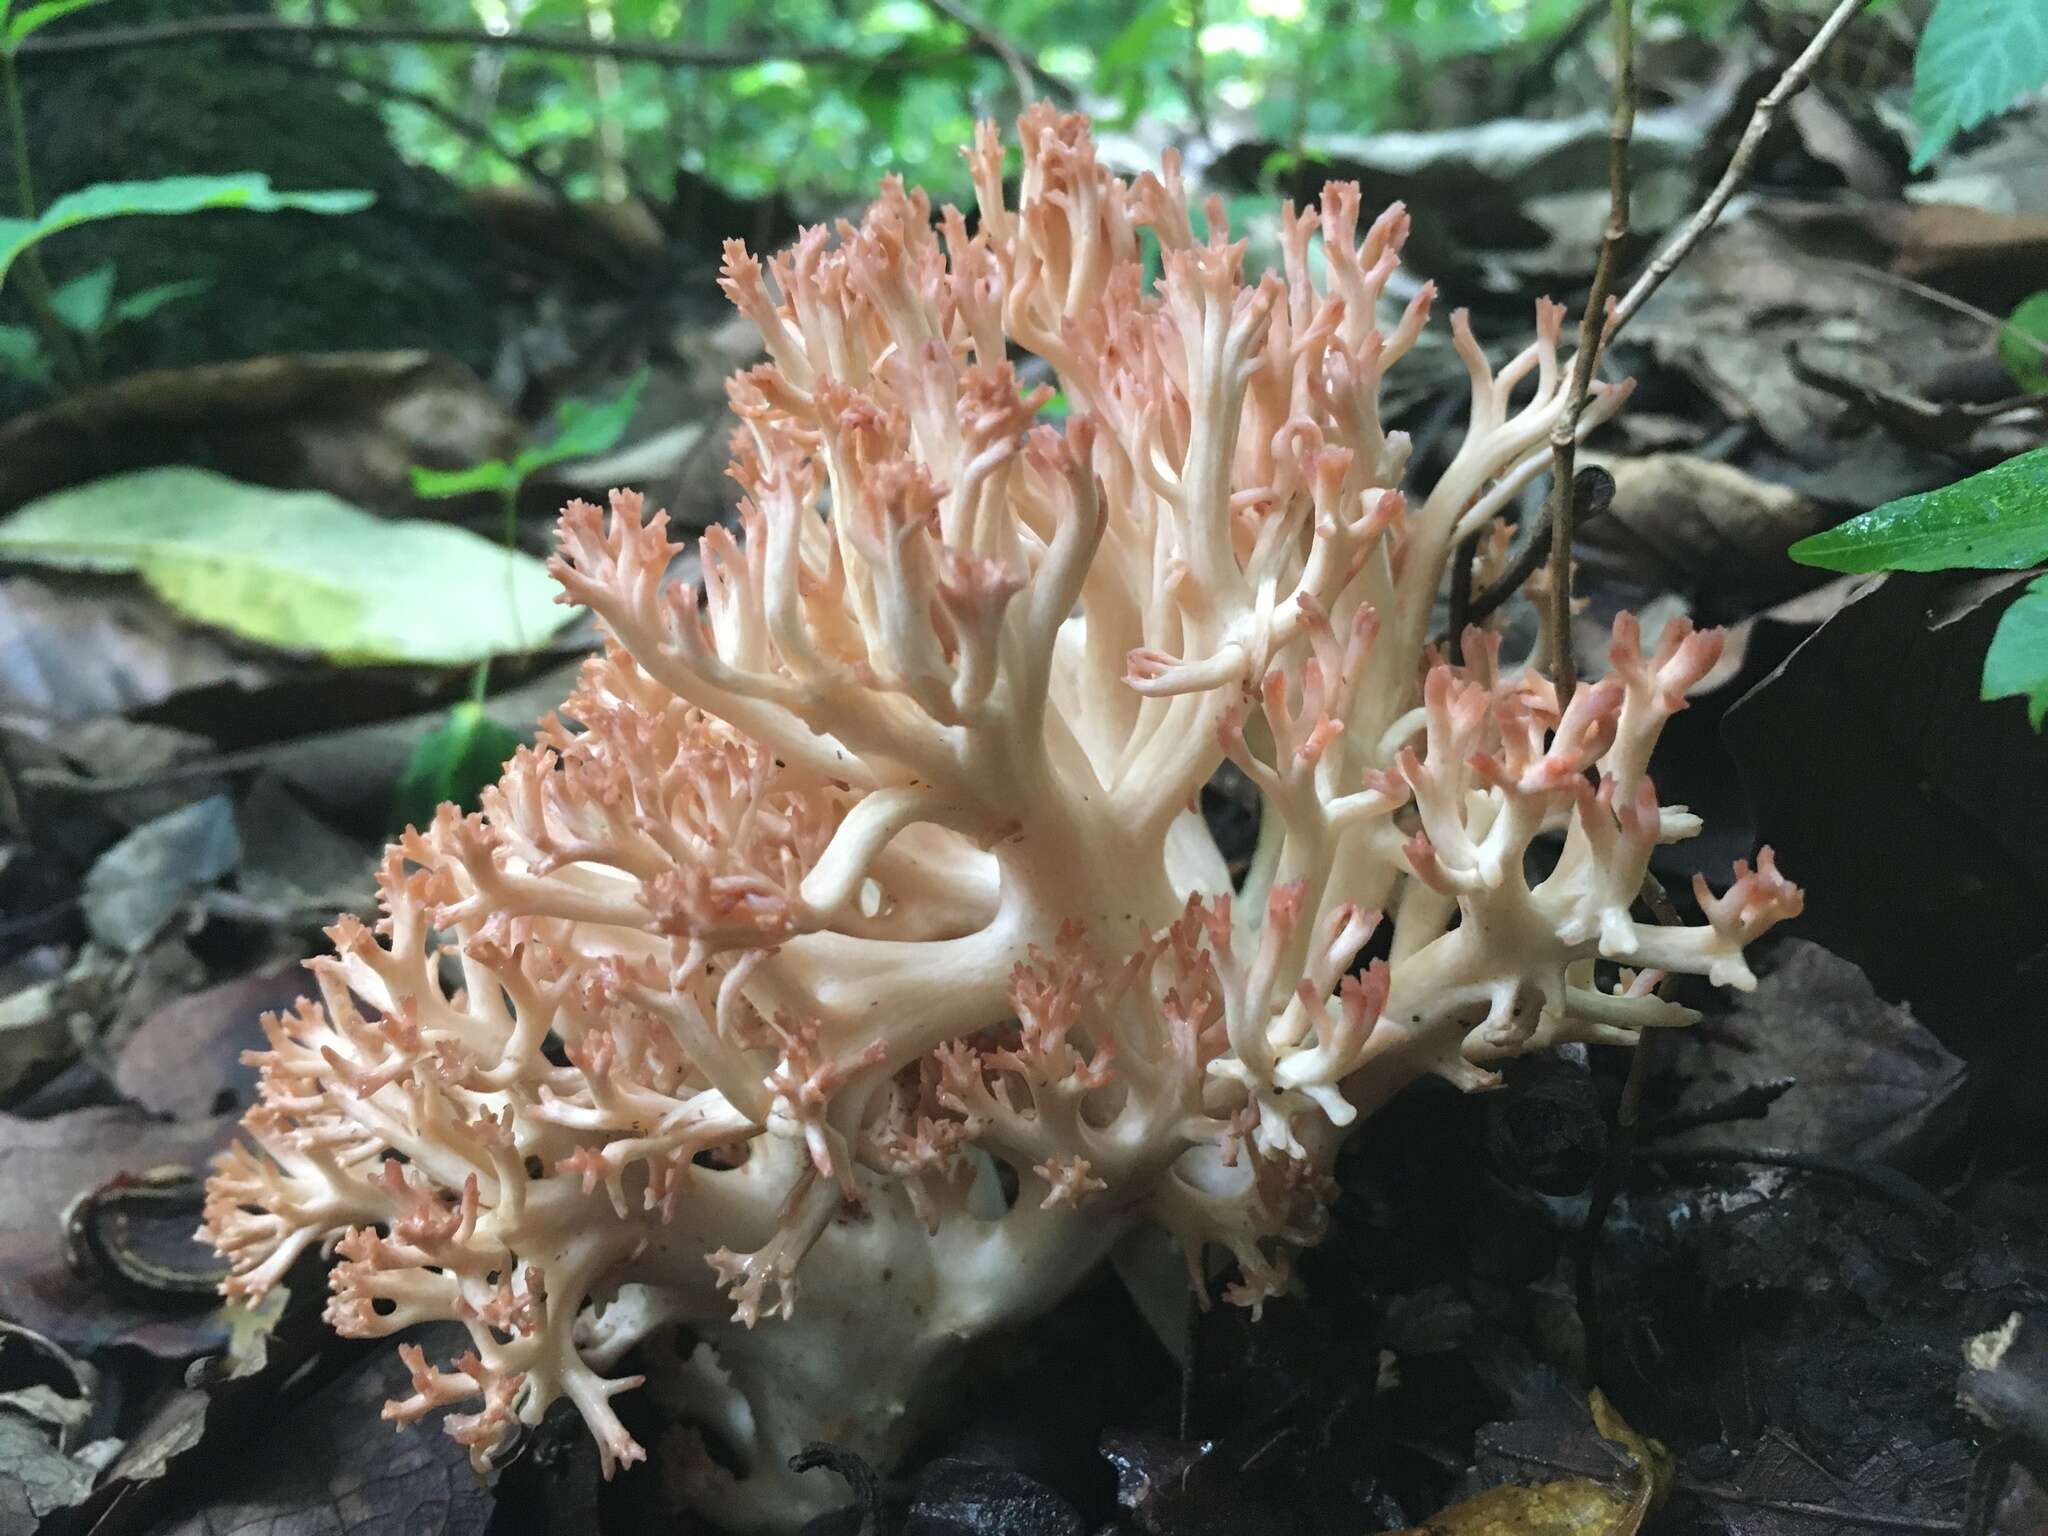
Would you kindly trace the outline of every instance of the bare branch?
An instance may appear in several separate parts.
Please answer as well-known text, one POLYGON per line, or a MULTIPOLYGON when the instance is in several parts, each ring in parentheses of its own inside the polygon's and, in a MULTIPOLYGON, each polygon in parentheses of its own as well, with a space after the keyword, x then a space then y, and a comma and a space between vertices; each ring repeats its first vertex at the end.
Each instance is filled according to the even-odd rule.
POLYGON ((1553 479, 1549 517, 1551 532, 1551 669, 1560 708, 1569 703, 1577 679, 1571 643, 1572 582, 1571 559, 1575 517, 1574 464, 1578 430, 1601 352, 1608 335, 1607 308, 1620 248, 1628 236, 1630 219, 1629 154, 1635 111, 1632 0, 1613 0, 1616 69, 1614 110, 1609 138, 1610 209, 1581 323, 1566 409, 1550 431, 1553 479))
MULTIPOLYGON (((184 21, 84 30, 56 36, 45 33, 24 42, 17 55, 25 59, 119 49, 185 45, 239 36, 307 43, 377 44, 400 43, 608 58, 711 70, 739 69, 770 60, 888 68, 890 59, 860 55, 839 47, 762 42, 740 47, 694 47, 628 39, 603 39, 557 30, 497 32, 475 29, 396 24, 345 25, 313 21, 299 24, 267 13, 196 18, 184 21)), ((978 51, 991 51, 985 38, 976 37, 978 51)), ((920 54, 920 62, 928 62, 932 55, 920 54)))
POLYGON ((1641 309, 1721 214, 1746 179, 1775 118, 1786 102, 1806 86, 1820 57, 1864 5, 1865 0, 1841 0, 1812 39, 1768 93, 1759 101, 1724 173, 1702 206, 1663 248, 1618 304, 1607 335, 1609 340, 1641 309))
MULTIPOLYGON (((1479 623, 1491 615, 1521 588, 1536 569, 1546 561, 1551 544, 1552 528, 1548 522, 1539 524, 1499 579, 1470 600, 1466 623, 1479 623)), ((1575 527, 1583 527, 1610 508, 1617 488, 1611 473, 1595 465, 1577 471, 1573 480, 1575 527)))
POLYGON ((1066 84, 1028 59, 1010 38, 957 0, 924 0, 932 10, 961 26, 980 47, 1000 60, 1008 70, 1018 95, 1019 110, 1029 105, 1036 94, 1042 92, 1063 100, 1070 99, 1072 93, 1066 84))

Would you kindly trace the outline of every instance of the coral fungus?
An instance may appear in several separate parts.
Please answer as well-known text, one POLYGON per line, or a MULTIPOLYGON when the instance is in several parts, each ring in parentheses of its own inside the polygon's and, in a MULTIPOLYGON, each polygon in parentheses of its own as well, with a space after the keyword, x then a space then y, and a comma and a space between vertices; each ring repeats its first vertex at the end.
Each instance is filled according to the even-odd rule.
MULTIPOLYGON (((1537 665, 1503 666, 1499 635, 1474 629, 1456 666, 1427 649, 1446 556, 1541 475, 1566 396, 1559 306, 1538 306, 1535 341, 1496 372, 1458 312, 1449 331, 1471 380, 1465 438, 1425 496, 1402 488, 1409 441, 1381 424, 1380 381, 1424 333, 1434 288, 1381 316, 1409 224, 1397 205, 1362 229, 1359 190, 1340 183, 1281 219, 1281 269, 1253 280, 1214 206, 1199 237, 1176 162, 1127 182, 1100 165, 1083 120, 1038 106, 1022 117, 1022 188, 1006 203, 1001 138, 985 127, 970 152, 978 221, 890 181, 858 227, 813 228, 768 264, 731 243, 722 286, 762 335, 769 361, 731 380, 741 537, 715 527, 701 539, 701 587, 667 578, 680 549, 634 493, 565 511, 555 574, 608 637, 574 694, 471 817, 449 807, 387 854, 376 929, 344 919, 313 969, 321 1001, 268 1021, 261 1101, 212 1180, 206 1232, 233 1260, 232 1295, 258 1295, 311 1247, 336 1251, 329 1319, 349 1336, 459 1320, 473 1346, 440 1364, 407 1347, 414 1392, 385 1410, 401 1420, 451 1408, 446 1427, 485 1465, 559 1397, 588 1421, 608 1470, 643 1456, 611 1402, 640 1379, 609 1373, 654 1330, 675 1330, 650 1391, 721 1452, 686 1456, 695 1499, 738 1525, 790 1525, 820 1496, 783 1467, 797 1443, 826 1437, 886 1458, 914 1432, 966 1341, 1048 1307, 1133 1230, 1161 1228, 1188 1252, 1230 1257, 1229 1300, 1254 1305, 1288 1284, 1289 1253, 1320 1234, 1341 1132, 1418 1075, 1488 1088, 1498 1059, 1571 1040, 1617 1044, 1691 1017, 1649 986, 1658 971, 1751 986, 1742 948, 1800 902, 1766 853, 1689 926, 1657 927, 1632 915, 1653 848, 1698 829, 1645 773, 1659 730, 1717 658, 1720 639, 1673 622, 1650 655, 1622 618, 1607 677, 1560 700, 1537 665), (1196 802, 1226 760, 1257 787, 1265 825, 1237 890, 1196 802)), ((1582 426, 1611 417, 1627 386, 1597 383, 1582 426)))

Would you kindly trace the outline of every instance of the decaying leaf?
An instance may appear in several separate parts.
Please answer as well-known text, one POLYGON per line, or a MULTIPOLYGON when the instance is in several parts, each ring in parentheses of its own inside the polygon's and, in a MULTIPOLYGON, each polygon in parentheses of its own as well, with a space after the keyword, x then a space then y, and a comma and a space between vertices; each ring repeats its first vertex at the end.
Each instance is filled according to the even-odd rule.
POLYGON ((1810 497, 1783 486, 1770 484, 1733 466, 1682 452, 1627 458, 1581 457, 1610 470, 1616 486, 1607 515, 1589 523, 1575 545, 1588 571, 1619 577, 1650 589, 1698 592, 1705 604, 1702 623, 1744 617, 1812 587, 1814 578, 1787 558, 1786 551, 1796 541, 1835 521, 1836 514, 1810 497))
POLYGON ((264 679, 266 668, 236 655, 219 638, 179 622, 143 594, 75 589, 77 585, 19 577, 0 582, 0 711, 67 723, 151 706, 183 690, 224 681, 248 686, 264 679))
POLYGON ((2048 896, 2048 745, 2032 733, 2019 703, 1985 704, 1979 697, 1983 656, 2003 610, 2027 580, 2024 575, 1979 579, 1894 574, 1858 593, 1730 711, 1723 730, 1754 805, 1760 839, 1772 844, 1785 867, 1798 869, 1809 896, 1801 932, 1863 967, 1881 996, 1895 996, 1921 957, 1941 955, 1944 978, 1994 980, 2041 946, 2040 913, 2048 896))
POLYGON ((85 1432, 94 1415, 99 1374, 43 1336, 0 1320, 0 1529, 26 1531, 53 1513, 82 1503, 116 1444, 110 1440, 86 1444, 85 1432))
POLYGON ((518 425, 483 383, 462 365, 420 350, 271 356, 130 375, 0 426, 0 507, 18 505, 36 496, 119 470, 179 462, 207 463, 240 480, 324 489, 358 505, 394 512, 414 508, 408 469, 416 462, 454 467, 508 451, 517 442, 518 425))
POLYGON ((257 1070, 240 1062, 242 1051, 262 1048, 263 1038, 258 1021, 264 1012, 287 1010, 306 991, 310 979, 299 966, 282 964, 184 996, 157 1010, 130 1035, 116 1062, 115 1084, 123 1093, 153 1113, 185 1120, 238 1112, 252 1102, 257 1070))
POLYGON ((1602 1439, 1620 1448, 1630 1472, 1612 1482, 1576 1476, 1534 1485, 1502 1485, 1449 1506, 1400 1536, 1635 1536, 1647 1516, 1669 1492, 1673 1468, 1670 1456, 1662 1445, 1635 1432, 1597 1388, 1588 1399, 1595 1426, 1602 1439))
POLYGON ((241 846, 232 804, 218 794, 166 814, 139 827, 102 855, 86 876, 83 903, 87 927, 97 941, 121 953, 132 954, 146 948, 193 894, 229 874, 240 860, 241 846))
POLYGON ((1966 1069, 1907 1008, 1884 1002, 1858 967, 1811 942, 1783 938, 1758 963, 1759 987, 1712 1014, 1688 1045, 1685 1090, 1675 1111, 1680 1117, 1746 1090, 1791 1080, 1793 1087, 1754 1117, 1735 1123, 1702 1126, 1660 1142, 1661 1147, 1742 1149, 1768 1147, 1903 1164, 1934 1150, 1959 1128, 1964 1107, 1966 1069))
MULTIPOLYGON (((469 1469, 466 1450, 446 1435, 419 1428, 397 1434, 380 1417, 379 1404, 408 1392, 408 1376, 395 1351, 379 1348, 348 1374, 330 1383, 265 1429, 293 1447, 290 1455, 237 1454, 223 1459, 218 1475, 194 1493, 173 1516, 154 1528, 154 1536, 217 1536, 221 1532, 261 1530, 272 1536, 331 1536, 334 1532, 404 1533, 408 1536, 481 1536, 495 1508, 492 1496, 469 1469)), ((420 1341, 427 1351, 461 1347, 459 1329, 422 1334, 420 1341)))
POLYGON ((75 1272, 67 1258, 62 1215, 76 1197, 119 1176, 175 1164, 198 1169, 233 1136, 233 1118, 182 1123, 158 1122, 127 1106, 81 1109, 37 1122, 0 1114, 0 1315, 45 1335, 63 1347, 86 1355, 115 1339, 130 1339, 182 1359, 222 1347, 199 1316, 175 1338, 161 1333, 144 1341, 139 1331, 166 1318, 163 1308, 75 1272))

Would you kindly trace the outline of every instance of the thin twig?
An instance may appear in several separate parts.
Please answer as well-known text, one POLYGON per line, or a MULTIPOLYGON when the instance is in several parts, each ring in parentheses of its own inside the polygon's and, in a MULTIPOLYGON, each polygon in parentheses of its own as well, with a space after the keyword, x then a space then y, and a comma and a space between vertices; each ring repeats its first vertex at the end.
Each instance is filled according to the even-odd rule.
POLYGON ((1457 545, 1452 556, 1448 597, 1445 655, 1453 665, 1464 665, 1463 639, 1467 626, 1473 621, 1472 608, 1474 565, 1482 530, 1475 532, 1457 545))
POLYGON ((956 0, 924 0, 932 10, 962 27, 983 50, 995 56, 1008 69, 1018 96, 1019 109, 1029 105, 1038 93, 1044 92, 1063 100, 1072 96, 1067 85, 1029 60, 1008 36, 956 0))
POLYGON ((428 93, 415 91, 340 67, 278 51, 274 54, 280 64, 293 71, 357 87, 374 99, 406 107, 434 118, 456 135, 477 144, 524 173, 565 207, 574 206, 566 183, 542 164, 535 150, 516 148, 506 142, 487 124, 454 109, 428 93))
MULTIPOLYGON (((21 46, 17 56, 26 59, 118 49, 185 45, 238 36, 296 41, 353 44, 403 43, 611 58, 711 70, 738 69, 769 61, 887 68, 892 61, 830 46, 762 42, 741 47, 693 47, 630 39, 604 39, 558 30, 492 32, 480 29, 394 24, 347 25, 318 22, 294 22, 269 14, 238 14, 124 27, 101 28, 32 38, 21 46)), ((917 63, 932 63, 933 55, 917 54, 917 63)))
POLYGON ((1628 1168, 1636 1153, 1640 1123, 1640 1104, 1652 1067, 1652 1053, 1663 1050, 1664 1031, 1643 1031, 1635 1045, 1604 1154, 1590 1190, 1587 1213, 1577 1235, 1573 1266, 1575 1304, 1584 1336, 1587 1382, 1598 1385, 1604 1376, 1604 1350, 1597 1283, 1597 1253, 1605 1223, 1620 1192, 1628 1168))
MULTIPOLYGON (((1500 578, 1471 600, 1467 623, 1478 623, 1486 619, 1518 591, 1546 560, 1551 545, 1552 527, 1548 522, 1540 522, 1522 549, 1517 552, 1500 578)), ((1576 472, 1573 482, 1575 531, 1594 521, 1611 507, 1617 488, 1611 473, 1598 466, 1589 466, 1576 472)))
POLYGON ((1566 407, 1549 434, 1554 476, 1548 520, 1551 527, 1551 668, 1560 710, 1569 703, 1577 682, 1571 640, 1572 591, 1571 564, 1575 508, 1574 464, 1578 431, 1607 332, 1607 306, 1621 247, 1628 237, 1630 222, 1629 152, 1635 113, 1632 0, 1613 0, 1615 63, 1614 108, 1609 137, 1609 213, 1581 323, 1566 407))
POLYGON ((1758 103, 1724 173, 1702 206, 1660 251, 1618 304, 1606 333, 1609 341, 1644 305, 1715 222, 1745 180, 1780 109, 1807 84, 1820 57, 1865 4, 1867 0, 1841 0, 1812 39, 1768 93, 1758 103))

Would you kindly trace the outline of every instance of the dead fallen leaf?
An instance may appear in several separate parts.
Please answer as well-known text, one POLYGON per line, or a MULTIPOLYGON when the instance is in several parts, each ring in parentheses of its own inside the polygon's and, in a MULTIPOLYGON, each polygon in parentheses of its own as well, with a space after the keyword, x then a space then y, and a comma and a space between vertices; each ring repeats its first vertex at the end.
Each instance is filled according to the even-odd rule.
MULTIPOLYGON (((1751 800, 1761 841, 1774 845, 1781 866, 1807 890, 1798 931, 1861 967, 1880 996, 1914 998, 1925 1021, 1966 1058, 1981 1043, 2017 1049, 2038 1036, 1984 1010, 2006 978, 2044 945, 2040 914, 2048 908, 2048 742, 2029 731, 2019 702, 1985 703, 1978 698, 1983 655, 2004 607, 2026 577, 1889 576, 1862 589, 1730 710, 1722 729, 1751 800)), ((1993 1093, 2009 1093, 2017 1082, 1987 1073, 1979 1085, 1993 1093)))
POLYGON ((240 1062, 242 1051, 261 1048, 264 1040, 258 1021, 264 1012, 287 1010, 306 991, 310 979, 299 965, 279 965, 180 998, 157 1010, 130 1035, 116 1063, 115 1083, 121 1092, 154 1113, 190 1121, 239 1112, 252 1102, 256 1071, 240 1062))
POLYGON ((1715 623, 1745 617, 1813 587, 1815 573, 1790 561, 1784 553, 1791 543, 1838 520, 1836 512, 1799 492, 1759 479, 1734 466, 1690 454, 1664 453, 1632 458, 1583 457, 1611 471, 1616 492, 1606 515, 1589 523, 1576 546, 1588 572, 1611 576, 1656 591, 1677 590, 1694 598, 1699 623, 1715 623))
MULTIPOLYGON (((470 1469, 466 1449, 428 1424, 395 1431, 379 1414, 383 1401, 407 1394, 407 1375, 393 1348, 379 1348, 359 1366, 321 1388, 295 1408, 258 1428, 258 1438, 219 1459, 205 1485, 189 1491, 179 1510, 154 1528, 151 1536, 218 1536, 222 1533, 258 1530, 279 1536, 483 1536, 495 1502, 470 1469), (249 1453, 272 1438, 293 1448, 290 1455, 249 1453)), ((462 1348, 460 1330, 442 1329, 443 1337, 420 1340, 429 1353, 462 1348)))
POLYGON ((137 828, 99 858, 85 877, 82 908, 88 930, 98 942, 123 954, 138 953, 160 935, 180 910, 197 893, 232 871, 241 858, 241 843, 232 804, 225 795, 214 795, 163 815, 137 828))
POLYGON ((1613 1481, 1587 1477, 1567 1477, 1532 1485, 1508 1484, 1491 1488, 1448 1507, 1399 1536, 1636 1536, 1649 1512, 1661 1502, 1670 1487, 1672 1460, 1662 1446, 1637 1434, 1596 1388, 1590 1398, 1592 1429, 1608 1449, 1606 1454, 1631 1470, 1613 1481), (1610 1447, 1621 1447, 1618 1459, 1610 1447))
MULTIPOLYGON (((61 1221, 73 1198, 118 1176, 174 1163, 200 1169, 235 1133, 232 1118, 186 1123, 159 1122, 125 1106, 77 1110, 37 1122, 0 1114, 0 1315, 48 1337, 69 1351, 87 1355, 166 1317, 164 1309, 112 1291, 74 1272, 67 1262, 61 1221)), ((198 1354, 221 1346, 198 1330, 186 1330, 194 1335, 176 1346, 181 1353, 198 1354)))
POLYGON ((1682 1117, 1737 1093, 1790 1079, 1794 1085, 1755 1117, 1738 1123, 1701 1126, 1657 1142, 1659 1149, 1767 1147, 1903 1165, 1924 1156, 1959 1131, 1965 1107, 1966 1068, 1904 1007, 1885 1003, 1855 965, 1806 940, 1787 939, 1772 945, 1758 961, 1759 987, 1711 1014, 1691 1036, 1683 1061, 1686 1085, 1671 1113, 1682 1117))
POLYGON ((85 1444, 84 1431, 93 1418, 99 1383, 98 1372, 34 1332, 0 1321, 0 1530, 31 1530, 37 1521, 82 1502, 117 1443, 107 1441, 85 1444))
POLYGON ((1783 1435, 1773 1430, 1733 1477, 1717 1484, 1688 1487, 1719 1514, 1728 1536, 1896 1536, 1902 1531, 1930 1533, 1959 1530, 1952 1513, 1961 1503, 1960 1474, 1967 1460, 1959 1445, 1941 1446, 1933 1457, 1900 1440, 1875 1453, 1847 1477, 1834 1476, 1783 1435))
POLYGON ((264 666, 238 655, 217 637, 178 621, 160 604, 132 591, 110 590, 105 582, 55 581, 18 577, 0 581, 0 714, 23 714, 67 724, 153 705, 185 689, 221 682, 252 686, 266 677, 264 666))
POLYGON ((1748 421, 1793 462, 1819 466, 1841 462, 1846 446, 1830 440, 1846 408, 1839 399, 1799 379, 1789 354, 1796 343, 1805 359, 1834 376, 1877 387, 1898 387, 1944 363, 1981 353, 1987 343, 1983 323, 1901 293, 1897 282, 1854 261, 1859 246, 1806 241, 1772 222, 1767 203, 1752 215, 1725 223, 1708 235, 1635 320, 1628 336, 1660 365, 1678 371, 1731 418, 1748 421))
POLYGON ((409 484, 412 464, 453 469, 509 453, 518 444, 518 426, 476 375, 450 359, 419 351, 267 356, 198 367, 137 373, 0 426, 0 508, 120 470, 171 462, 206 462, 232 478, 286 487, 325 489, 357 505, 387 511, 419 511, 409 484))

